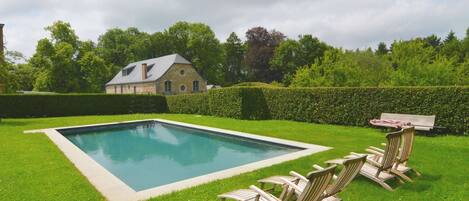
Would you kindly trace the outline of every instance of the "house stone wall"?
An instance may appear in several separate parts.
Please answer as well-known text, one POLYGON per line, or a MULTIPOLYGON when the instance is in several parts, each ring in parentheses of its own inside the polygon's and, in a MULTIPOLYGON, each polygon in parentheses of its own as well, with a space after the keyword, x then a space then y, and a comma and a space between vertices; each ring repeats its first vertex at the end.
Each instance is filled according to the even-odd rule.
POLYGON ((196 71, 190 64, 173 64, 166 73, 155 82, 129 84, 125 84, 111 85, 106 86, 106 93, 109 94, 156 94, 154 93, 170 95, 176 94, 199 93, 193 91, 193 81, 199 81, 199 92, 206 92, 206 82, 196 71), (171 81, 171 92, 165 92, 165 81, 171 81), (185 90, 181 90, 181 86, 185 86, 185 90), (181 73, 182 70, 185 73, 181 73), (122 92, 120 91, 122 86, 122 92))
POLYGON ((106 86, 106 92, 107 94, 154 94, 156 93, 156 89, 155 82, 149 82, 147 83, 142 83, 115 85, 110 85, 106 86), (122 88, 122 93, 121 92, 121 86, 122 88))
POLYGON ((198 93, 202 92, 206 92, 206 82, 196 71, 190 64, 173 64, 173 66, 158 80, 156 84, 157 90, 161 93, 169 95, 177 94, 198 93), (165 84, 164 86, 165 81, 171 81, 171 92, 169 93, 165 92, 165 84), (194 93, 193 89, 193 81, 197 81, 195 80, 199 81, 199 91, 194 93), (181 90, 181 86, 185 86, 185 91, 181 90), (182 70, 185 73, 181 73, 182 70))

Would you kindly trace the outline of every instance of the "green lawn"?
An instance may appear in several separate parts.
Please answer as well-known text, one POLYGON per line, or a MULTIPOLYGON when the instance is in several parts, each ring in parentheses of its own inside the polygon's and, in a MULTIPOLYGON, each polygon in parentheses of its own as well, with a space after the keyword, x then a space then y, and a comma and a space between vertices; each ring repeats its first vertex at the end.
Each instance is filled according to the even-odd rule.
MULTIPOLYGON (((257 179, 276 174, 287 174, 291 169, 304 174, 311 169, 311 165, 315 163, 323 165, 322 161, 343 156, 352 151, 359 152, 363 150, 369 145, 377 145, 384 140, 384 134, 380 130, 369 128, 351 127, 271 120, 267 121, 249 121, 191 115, 155 114, 151 115, 82 116, 78 117, 15 119, 3 119, 0 125, 0 200, 100 200, 104 199, 44 134, 22 134, 23 130, 129 120, 152 118, 161 118, 264 135, 333 147, 334 149, 238 176, 206 184, 153 199, 166 201, 175 200, 216 200, 216 195, 234 189, 247 187, 251 184, 255 184, 257 179)), ((424 175, 415 179, 415 182, 402 185, 395 183, 396 191, 391 193, 383 189, 378 185, 362 177, 356 178, 340 196, 345 200, 469 200, 469 137, 444 136, 446 137, 417 137, 414 151, 410 165, 420 171, 424 175)))

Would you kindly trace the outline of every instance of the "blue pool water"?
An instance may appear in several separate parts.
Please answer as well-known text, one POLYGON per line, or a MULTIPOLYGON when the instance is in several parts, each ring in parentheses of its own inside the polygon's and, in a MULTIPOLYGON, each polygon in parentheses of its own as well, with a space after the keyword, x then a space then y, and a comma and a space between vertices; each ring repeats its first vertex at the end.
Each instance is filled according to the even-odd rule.
POLYGON ((96 161, 136 191, 147 189, 206 174, 297 151, 298 149, 264 142, 241 138, 195 129, 182 127, 153 121, 137 123, 74 129, 58 130, 62 134, 96 161))

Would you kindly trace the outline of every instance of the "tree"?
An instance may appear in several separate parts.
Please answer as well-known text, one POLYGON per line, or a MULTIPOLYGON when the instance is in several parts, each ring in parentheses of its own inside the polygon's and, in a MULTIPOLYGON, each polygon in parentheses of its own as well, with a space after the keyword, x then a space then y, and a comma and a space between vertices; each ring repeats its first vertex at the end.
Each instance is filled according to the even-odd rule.
POLYGON ((177 53, 190 60, 196 69, 208 82, 218 84, 223 83, 223 74, 222 70, 223 54, 221 45, 218 39, 216 38, 214 33, 209 26, 201 23, 178 22, 164 31, 165 38, 168 43, 172 53, 177 53))
POLYGON ((378 47, 376 51, 376 54, 379 55, 387 55, 389 51, 386 45, 386 43, 382 42, 381 41, 378 45, 378 47))
MULTIPOLYGON (((390 79, 387 84, 397 86, 420 86, 443 85, 451 85, 456 83, 456 75, 454 67, 457 61, 456 57, 449 58, 444 56, 438 55, 436 51, 432 46, 428 46, 425 41, 418 40, 404 42, 404 41, 393 43, 393 51, 391 56, 392 62, 398 66, 396 70, 391 73, 390 79)), ((445 43, 452 43, 450 40, 445 43)))
POLYGON ((461 48, 463 52, 463 55, 466 59, 466 61, 469 57, 469 27, 466 31, 466 35, 462 42, 461 43, 462 48, 461 46, 461 48))
POLYGON ((457 40, 457 38, 454 31, 450 30, 450 31, 446 37, 444 41, 444 43, 448 43, 454 40, 457 40))
POLYGON ((114 74, 118 72, 129 63, 134 62, 140 60, 151 58, 153 56, 153 52, 151 50, 151 41, 150 37, 147 33, 141 32, 136 28, 131 27, 125 30, 117 28, 109 29, 102 35, 98 37, 97 51, 98 55, 104 59, 106 63, 112 67, 112 73, 114 74))
POLYGON ((290 39, 281 42, 279 46, 275 50, 274 55, 270 62, 272 69, 280 72, 282 77, 282 81, 284 85, 289 85, 294 74, 297 69, 306 65, 308 66, 315 62, 323 57, 324 52, 330 47, 318 39, 309 35, 304 35, 299 37, 300 39, 297 41, 290 39))
POLYGON ((60 43, 66 43, 70 44, 73 48, 77 48, 78 44, 78 36, 76 35, 74 30, 72 29, 70 24, 66 22, 60 21, 56 21, 56 22, 52 24, 52 25, 45 28, 45 30, 50 32, 50 35, 53 43, 57 44, 60 43))
POLYGON ((441 44, 441 39, 435 35, 433 34, 429 36, 424 38, 424 39, 428 45, 432 46, 434 49, 438 50, 440 48, 441 44))
POLYGON ((286 85, 290 84, 291 77, 294 72, 299 68, 307 64, 305 58, 304 60, 301 44, 297 41, 289 39, 280 43, 280 44, 276 49, 273 57, 270 62, 271 68, 272 70, 280 72, 282 78, 282 82, 286 85))
MULTIPOLYGON (((60 92, 64 93, 69 92, 75 92, 90 91, 97 92, 103 87, 104 83, 103 79, 106 80, 109 75, 107 67, 104 65, 104 61, 95 53, 96 49, 95 44, 91 41, 80 41, 69 24, 61 21, 58 21, 45 29, 50 32, 50 37, 39 40, 36 47, 36 51, 32 58, 28 61, 35 76, 32 82, 35 90, 60 92), (95 71, 103 74, 101 75, 96 75, 95 71)), ((22 70, 30 70, 26 68, 22 70)))
POLYGON ((244 75, 243 71, 244 69, 244 65, 243 61, 245 52, 245 47, 242 42, 236 34, 236 33, 232 32, 229 36, 227 40, 223 45, 223 48, 225 53, 223 66, 224 68, 224 77, 225 83, 229 85, 232 84, 244 81, 244 75))
POLYGON ((454 59, 458 62, 462 62, 464 58, 464 53, 463 53, 461 41, 459 41, 454 32, 450 31, 445 40, 442 46, 439 54, 449 59, 454 59))
POLYGON ((336 87, 343 86, 381 86, 388 78, 390 70, 390 65, 387 60, 383 59, 379 56, 375 55, 372 51, 345 51, 338 49, 326 51, 325 55, 322 62, 317 61, 310 66, 302 68, 296 72, 292 82, 292 86, 299 87, 332 86, 336 87))
POLYGON ((247 44, 247 50, 245 58, 245 62, 248 68, 248 72, 250 81, 254 81, 271 82, 275 80, 279 80, 282 78, 281 74, 277 71, 272 70, 269 63, 274 54, 275 47, 284 40, 285 36, 281 33, 274 30, 270 32, 266 29, 262 27, 255 27, 250 29, 246 32, 247 44))
POLYGON ((80 66, 81 73, 84 75, 84 79, 87 87, 86 91, 91 92, 99 92, 103 91, 105 85, 108 80, 109 74, 110 74, 110 70, 103 59, 98 56, 94 52, 90 51, 85 54, 78 62, 80 66))

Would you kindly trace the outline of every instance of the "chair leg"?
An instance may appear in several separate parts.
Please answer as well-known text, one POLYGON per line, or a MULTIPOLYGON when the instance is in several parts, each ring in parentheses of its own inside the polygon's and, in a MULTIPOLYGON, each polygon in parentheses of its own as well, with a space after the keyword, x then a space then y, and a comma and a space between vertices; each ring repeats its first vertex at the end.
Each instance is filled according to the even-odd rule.
POLYGON ((374 181, 379 184, 384 188, 389 191, 394 191, 394 189, 393 189, 386 183, 382 180, 378 178, 373 175, 371 175, 364 173, 360 172, 360 174, 374 181))
POLYGON ((421 173, 414 169, 411 170, 415 172, 414 173, 418 176, 421 176, 421 173))
POLYGON ((390 171, 392 172, 392 173, 398 176, 406 181, 411 182, 413 182, 413 180, 403 173, 397 170, 394 169, 390 171))

